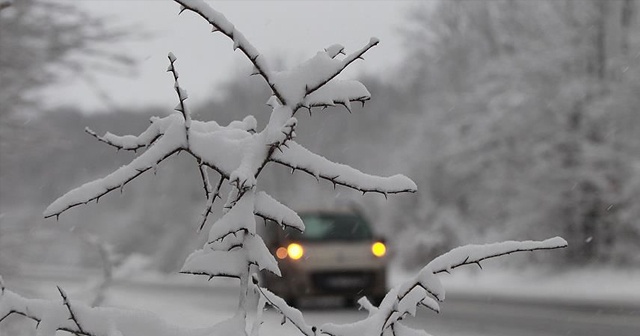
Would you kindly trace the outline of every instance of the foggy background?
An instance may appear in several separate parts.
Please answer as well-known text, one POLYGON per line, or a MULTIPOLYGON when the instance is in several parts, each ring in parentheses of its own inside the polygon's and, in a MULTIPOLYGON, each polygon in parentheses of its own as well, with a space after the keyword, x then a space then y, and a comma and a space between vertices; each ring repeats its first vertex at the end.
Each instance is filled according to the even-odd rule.
MULTIPOLYGON (((562 251, 510 259, 504 267, 522 267, 535 258, 555 268, 607 267, 636 268, 640 265, 640 47, 639 0, 578 0, 497 1, 433 1, 422 3, 398 2, 394 21, 393 62, 363 69, 358 76, 372 94, 372 100, 351 114, 339 107, 298 115, 297 141, 315 152, 368 173, 381 175, 406 174, 418 184, 419 193, 388 197, 358 194, 302 174, 272 167, 264 172, 259 187, 292 208, 329 207, 341 202, 358 202, 405 267, 418 267, 445 250, 464 244, 564 236, 570 247, 562 251)), ((189 253, 201 245, 196 222, 206 200, 195 164, 178 155, 153 172, 94 203, 64 213, 58 222, 41 218, 45 207, 66 191, 104 175, 135 158, 133 153, 119 152, 83 133, 87 126, 99 133, 138 134, 146 128, 149 117, 169 114, 176 103, 170 76, 158 70, 165 80, 124 88, 143 92, 137 102, 120 102, 101 88, 100 74, 120 74, 122 84, 144 63, 134 49, 142 40, 160 38, 153 29, 112 19, 74 1, 16 0, 11 8, 0 11, 0 274, 18 272, 27 265, 101 267, 100 254, 82 235, 93 234, 112 247, 121 260, 131 255, 144 256, 148 269, 175 273, 189 253), (92 107, 84 98, 88 91, 52 91, 51 87, 64 86, 77 79, 105 96, 92 107), (156 85, 164 86, 163 100, 151 101, 156 85)), ((210 62, 238 70, 224 72, 223 80, 195 89, 186 79, 203 75, 178 53, 178 64, 195 118, 224 124, 252 113, 263 127, 267 118, 269 90, 260 77, 251 77, 248 62, 217 60, 218 55, 234 54, 228 44, 203 58, 203 73, 210 62)), ((374 33, 349 44, 337 39, 305 49, 305 57, 335 42, 355 51, 374 33)), ((286 57, 271 49, 275 69, 293 66, 304 57, 286 57)), ((335 23, 329 20, 325 25, 338 25, 346 39, 357 20, 335 23)), ((160 50, 154 57, 164 59, 168 50, 160 50)), ((224 38, 209 34, 205 43, 224 38)), ((198 21, 183 14, 179 22, 198 21)), ((179 8, 170 2, 174 17, 179 8)))

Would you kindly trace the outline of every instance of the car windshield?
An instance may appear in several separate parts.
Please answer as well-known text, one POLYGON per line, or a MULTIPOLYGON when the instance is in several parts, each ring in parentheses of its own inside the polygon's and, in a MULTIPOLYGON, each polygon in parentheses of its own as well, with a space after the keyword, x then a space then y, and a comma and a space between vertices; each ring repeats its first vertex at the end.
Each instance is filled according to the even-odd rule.
POLYGON ((295 231, 290 233, 290 237, 296 240, 307 241, 342 241, 365 240, 372 239, 372 232, 367 222, 360 216, 353 214, 321 213, 314 213, 312 214, 302 214, 300 215, 305 225, 305 231, 302 233, 295 231))

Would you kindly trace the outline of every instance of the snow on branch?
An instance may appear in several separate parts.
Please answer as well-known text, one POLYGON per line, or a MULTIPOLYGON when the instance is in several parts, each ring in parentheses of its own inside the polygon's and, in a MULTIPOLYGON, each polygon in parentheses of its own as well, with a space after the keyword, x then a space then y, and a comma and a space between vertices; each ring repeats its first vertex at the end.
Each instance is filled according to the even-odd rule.
POLYGON ((138 136, 128 135, 122 136, 118 136, 108 132, 104 135, 100 136, 95 132, 89 128, 85 128, 85 132, 102 142, 114 147, 119 150, 126 150, 135 151, 141 148, 151 146, 159 137, 163 135, 167 128, 174 122, 177 117, 176 115, 170 115, 164 118, 159 118, 155 117, 151 118, 151 125, 142 133, 138 136))
POLYGON ((240 49, 251 62, 254 65, 256 73, 263 77, 271 89, 273 93, 283 104, 287 104, 286 100, 279 90, 270 78, 270 73, 266 61, 261 57, 259 52, 233 24, 227 20, 225 16, 212 8, 202 0, 174 0, 178 3, 182 5, 181 12, 187 9, 196 13, 209 22, 213 27, 213 32, 219 31, 228 37, 233 41, 233 50, 240 49))
POLYGON ((306 336, 316 336, 317 327, 308 325, 305 320, 301 312, 297 309, 288 305, 284 300, 267 289, 260 287, 254 279, 253 286, 266 301, 271 306, 277 310, 281 314, 285 320, 290 320, 299 331, 306 336))
POLYGON ((326 84, 344 70, 348 66, 353 62, 358 59, 362 59, 362 55, 370 49, 375 46, 379 44, 379 39, 372 37, 368 43, 363 47, 359 50, 351 54, 346 57, 340 62, 339 67, 336 68, 331 72, 325 74, 325 78, 321 79, 314 83, 307 83, 305 97, 311 94, 326 84))
POLYGON ((364 298, 358 302, 369 311, 368 317, 355 323, 342 325, 328 323, 320 326, 319 332, 334 336, 346 335, 428 335, 425 331, 410 328, 402 324, 401 320, 408 315, 415 316, 417 306, 423 306, 437 312, 441 311, 437 301, 443 301, 445 297, 445 292, 436 274, 450 270, 463 265, 475 264, 486 259, 523 251, 531 251, 563 248, 568 245, 564 239, 557 237, 541 241, 526 241, 520 242, 512 241, 500 243, 481 245, 468 245, 454 249, 435 259, 424 267, 416 276, 391 289, 377 308, 364 298))
POLYGON ((284 227, 290 227, 302 232, 303 232, 305 227, 303 222, 296 212, 276 200, 266 193, 262 191, 256 194, 254 209, 254 214, 266 220, 271 220, 284 227))
POLYGON ((247 265, 256 265, 261 270, 265 269, 277 275, 280 275, 280 271, 277 266, 275 259, 268 250, 260 237, 256 235, 247 235, 243 243, 242 248, 237 248, 230 251, 213 250, 207 246, 192 253, 185 262, 180 272, 184 274, 201 275, 206 275, 210 279, 214 277, 227 277, 240 278, 247 274, 247 265))
POLYGON ((152 313, 128 309, 99 307, 90 307, 80 303, 72 303, 64 292, 59 288, 60 295, 64 298, 62 303, 50 300, 28 299, 8 290, 4 290, 0 296, 0 322, 14 314, 24 316, 37 322, 38 335, 47 336, 55 336, 57 331, 65 331, 74 335, 91 336, 126 336, 143 335, 166 336, 206 336, 224 334, 224 329, 219 325, 203 328, 188 328, 172 325, 152 313))
POLYGON ((360 102, 364 107, 365 101, 370 100, 371 97, 369 92, 363 84, 358 81, 352 80, 340 80, 334 79, 307 96, 303 99, 302 106, 309 109, 312 107, 325 107, 334 106, 337 104, 341 104, 351 113, 351 102, 360 102))
MULTIPOLYGON (((305 102, 305 98, 315 92, 328 83, 344 70, 350 64, 379 43, 379 39, 371 38, 368 44, 357 51, 340 60, 335 57, 335 48, 329 48, 319 52, 312 58, 292 69, 275 73, 273 75, 273 80, 277 87, 281 88, 286 100, 286 105, 290 106, 294 112, 301 107, 308 107, 310 102, 305 102)), ((324 93, 330 92, 335 94, 336 90, 329 90, 324 93)), ((325 97, 324 102, 332 100, 325 97)), ((341 100, 339 95, 337 100, 341 100)))
POLYGON ((123 166, 105 177, 85 184, 77 188, 70 191, 53 202, 44 212, 44 217, 47 218, 54 216, 58 216, 63 212, 73 207, 91 202, 116 189, 121 189, 129 182, 150 169, 155 167, 164 160, 175 153, 185 148, 185 133, 183 128, 179 127, 175 124, 172 124, 173 127, 169 127, 164 135, 150 148, 127 165, 123 166))
POLYGON ((296 142, 290 140, 287 147, 281 152, 275 152, 270 160, 286 166, 294 170, 301 170, 315 177, 324 179, 336 185, 342 185, 363 192, 376 192, 384 195, 407 192, 415 192, 417 188, 416 184, 404 175, 396 175, 389 177, 382 177, 366 174, 350 166, 333 162, 321 156, 311 152, 296 142))
MULTIPOLYGON (((256 230, 256 216, 302 231, 305 225, 296 213, 264 192, 256 191, 257 179, 265 166, 272 162, 303 171, 315 177, 363 192, 376 192, 384 195, 416 191, 416 184, 404 175, 385 177, 370 175, 349 166, 333 162, 308 150, 294 141, 297 120, 294 115, 298 108, 324 107, 342 104, 351 112, 351 102, 366 103, 371 94, 359 81, 335 79, 337 75, 379 42, 374 37, 364 47, 340 59, 338 55, 344 55, 344 46, 332 45, 294 69, 276 73, 270 72, 260 54, 228 20, 201 0, 174 0, 183 6, 181 12, 187 9, 197 13, 234 42, 234 50, 239 48, 249 59, 271 88, 274 95, 268 102, 272 109, 267 125, 258 133, 256 119, 250 116, 223 127, 214 121, 193 121, 186 105, 187 93, 179 86, 175 55, 169 54, 169 67, 179 101, 174 114, 164 118, 152 118, 150 126, 138 136, 117 136, 110 133, 100 136, 87 128, 88 133, 100 141, 119 149, 134 150, 144 147, 148 148, 128 164, 107 175, 70 191, 53 202, 44 212, 45 217, 57 216, 70 208, 92 201, 123 186, 175 153, 182 151, 188 152, 196 160, 207 200, 199 228, 203 228, 225 180, 231 184, 222 216, 211 225, 207 243, 187 258, 180 272, 188 274, 239 278, 241 287, 237 313, 230 319, 205 329, 185 329, 171 326, 152 315, 115 309, 92 308, 72 303, 60 288, 63 303, 26 299, 5 289, 0 277, 0 322, 13 313, 38 321, 38 335, 54 336, 57 329, 84 336, 176 335, 189 336, 247 334, 247 313, 253 304, 248 295, 260 295, 256 308, 261 311, 265 304, 270 304, 306 336, 373 335, 424 336, 429 334, 402 325, 401 320, 408 315, 415 316, 418 305, 440 312, 439 302, 445 299, 445 293, 437 274, 465 265, 479 264, 483 260, 516 252, 561 248, 567 246, 566 241, 558 237, 539 242, 529 241, 466 246, 454 249, 428 263, 417 275, 392 289, 377 308, 365 299, 358 301, 369 313, 368 317, 356 323, 341 325, 327 323, 318 328, 307 324, 299 311, 271 292, 258 286, 256 272, 264 269, 280 276, 277 262, 256 230), (208 167, 220 174, 219 182, 212 187, 208 167)), ((256 323, 254 329, 256 335, 260 323, 256 323)))
POLYGON ((474 264, 480 265, 480 262, 487 259, 518 252, 555 249, 567 247, 567 241, 560 237, 556 237, 541 241, 508 241, 497 243, 481 245, 467 245, 456 248, 436 258, 424 267, 435 274, 449 271, 460 266, 474 264))

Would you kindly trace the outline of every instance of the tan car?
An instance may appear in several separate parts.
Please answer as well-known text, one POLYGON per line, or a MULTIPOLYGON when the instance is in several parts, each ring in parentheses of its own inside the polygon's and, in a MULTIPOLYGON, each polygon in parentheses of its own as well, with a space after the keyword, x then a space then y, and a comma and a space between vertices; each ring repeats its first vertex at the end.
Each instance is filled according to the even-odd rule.
POLYGON ((346 299, 347 304, 354 304, 361 296, 366 296, 373 302, 379 302, 387 292, 386 273, 387 265, 386 248, 382 240, 376 239, 369 223, 364 217, 356 213, 343 211, 314 210, 298 212, 306 227, 304 234, 292 229, 281 230, 275 223, 269 223, 263 236, 270 251, 277 257, 282 274, 281 278, 271 274, 263 274, 263 280, 267 288, 282 297, 294 306, 298 303, 298 299, 327 296, 338 296, 346 299))

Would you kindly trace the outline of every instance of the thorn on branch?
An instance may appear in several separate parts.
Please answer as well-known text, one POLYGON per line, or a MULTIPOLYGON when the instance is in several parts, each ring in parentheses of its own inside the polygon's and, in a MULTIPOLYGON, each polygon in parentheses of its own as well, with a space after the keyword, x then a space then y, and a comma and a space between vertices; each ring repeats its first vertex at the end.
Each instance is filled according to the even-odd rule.
POLYGON ((181 15, 187 8, 183 6, 181 6, 178 15, 181 15))
POLYGON ((483 268, 480 263, 481 262, 476 262, 477 266, 481 269, 483 269, 483 268))
POLYGON ((63 303, 66 307, 70 314, 70 316, 69 320, 71 320, 75 323, 77 327, 79 332, 83 334, 88 335, 83 329, 80 324, 76 317, 66 294, 59 285, 57 288, 60 294, 63 299, 63 303))

